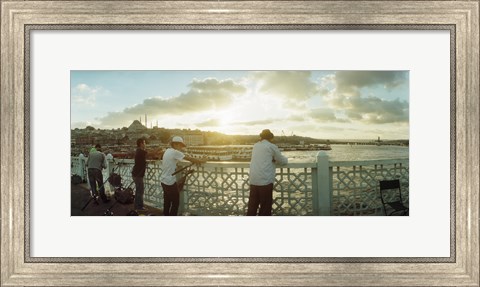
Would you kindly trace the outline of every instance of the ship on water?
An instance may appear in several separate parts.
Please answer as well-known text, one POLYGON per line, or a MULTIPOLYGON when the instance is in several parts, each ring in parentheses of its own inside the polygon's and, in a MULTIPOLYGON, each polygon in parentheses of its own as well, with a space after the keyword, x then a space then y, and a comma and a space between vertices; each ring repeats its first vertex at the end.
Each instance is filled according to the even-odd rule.
MULTIPOLYGON (((250 161, 252 154, 253 145, 227 145, 225 146, 195 146, 186 148, 186 153, 195 158, 200 158, 205 159, 208 161, 250 161)), ((330 145, 327 144, 323 145, 280 145, 279 148, 282 151, 311 151, 330 150, 332 149, 330 145)))
POLYGON ((223 146, 194 146, 186 148, 185 153, 195 158, 200 158, 205 159, 208 161, 248 161, 251 159, 252 149, 253 147, 249 145, 225 145, 223 146))
MULTIPOLYGON (((200 145, 196 146, 188 146, 185 150, 186 154, 192 157, 202 159, 209 161, 250 161, 252 154, 253 145, 200 145)), ((134 150, 133 148, 123 145, 121 146, 105 146, 104 151, 111 153, 114 158, 119 159, 134 159, 134 150)), ((325 150, 327 151, 332 149, 330 145, 326 144, 327 145, 279 145, 279 149, 282 151, 314 151, 325 150)), ((147 159, 152 160, 160 160, 164 151, 169 146, 165 145, 166 146, 159 146, 151 147, 147 155, 147 159)), ((76 150, 72 150, 72 155, 78 155, 80 149, 76 150)))
POLYGON ((332 150, 330 144, 318 145, 310 144, 312 145, 292 145, 283 147, 279 146, 280 150, 285 151, 314 151, 319 150, 317 151, 324 150, 332 150))

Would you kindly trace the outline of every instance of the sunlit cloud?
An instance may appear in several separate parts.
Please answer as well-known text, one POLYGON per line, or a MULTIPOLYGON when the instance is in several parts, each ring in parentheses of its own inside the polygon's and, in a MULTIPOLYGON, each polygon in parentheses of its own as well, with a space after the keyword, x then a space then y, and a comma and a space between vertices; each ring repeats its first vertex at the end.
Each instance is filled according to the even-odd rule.
POLYGON ((219 119, 211 119, 198 123, 196 123, 195 126, 200 127, 218 127, 221 123, 219 119))
POLYGON ((304 121, 305 119, 305 117, 301 115, 292 115, 288 117, 287 120, 296 122, 299 121, 304 121))
POLYGON ((332 121, 336 121, 337 119, 333 110, 328 108, 317 108, 311 110, 310 115, 313 118, 320 121, 325 121, 329 122, 332 121))
POLYGON ((246 91, 245 87, 229 79, 225 80, 219 80, 212 78, 208 78, 203 80, 199 80, 195 79, 190 83, 188 92, 169 98, 164 98, 158 97, 145 99, 143 103, 128 107, 119 112, 110 112, 104 117, 98 119, 102 125, 111 126, 123 125, 145 114, 155 117, 162 115, 181 115, 212 110, 212 111, 226 108, 233 104, 236 95, 240 95, 246 91))
POLYGON ((256 125, 266 125, 274 123, 278 121, 279 120, 273 119, 264 119, 262 120, 244 121, 239 122, 235 122, 232 124, 237 125, 253 126, 256 125))
POLYGON ((263 71, 261 72, 256 72, 252 73, 252 79, 258 83, 259 87, 259 92, 275 96, 284 100, 285 106, 296 107, 303 107, 304 102, 318 93, 318 85, 311 80, 311 71, 263 71))

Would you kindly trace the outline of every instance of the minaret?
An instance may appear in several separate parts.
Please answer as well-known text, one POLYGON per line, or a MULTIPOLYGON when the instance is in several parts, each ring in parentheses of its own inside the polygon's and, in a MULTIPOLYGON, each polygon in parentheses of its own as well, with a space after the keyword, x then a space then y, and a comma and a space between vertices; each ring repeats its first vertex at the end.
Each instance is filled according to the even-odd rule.
POLYGON ((145 127, 147 127, 148 128, 147 115, 146 113, 145 115, 145 127))

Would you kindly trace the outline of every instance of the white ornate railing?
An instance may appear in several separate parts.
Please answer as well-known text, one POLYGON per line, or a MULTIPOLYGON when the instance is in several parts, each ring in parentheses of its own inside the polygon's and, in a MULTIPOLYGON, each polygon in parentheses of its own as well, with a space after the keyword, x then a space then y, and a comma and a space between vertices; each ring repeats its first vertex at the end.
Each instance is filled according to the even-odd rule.
MULTIPOLYGON (((408 203, 409 195, 409 169, 408 160, 374 160, 376 161, 334 162, 330 162, 330 173, 332 176, 331 191, 332 189, 332 213, 335 215, 374 215, 383 214, 382 206, 379 195, 379 181, 385 179, 400 179, 403 200, 408 203)), ((392 199, 396 193, 390 191, 385 198, 392 199)))
POLYGON ((78 175, 84 180, 86 180, 87 175, 86 170, 85 163, 86 165, 86 158, 75 157, 71 157, 71 172, 72 176, 74 174, 78 175))
MULTIPOLYGON (((241 215, 246 214, 247 210, 249 193, 249 185, 248 181, 249 163, 207 163, 198 168, 198 171, 189 176, 185 185, 183 194, 184 210, 187 213, 193 215, 241 215)), ((316 164, 290 164, 286 166, 278 168, 273 195, 273 214, 278 215, 312 215, 312 170, 316 164)))
MULTIPOLYGON (((383 215, 382 206, 379 198, 378 181, 384 179, 401 179, 403 200, 408 202, 408 159, 341 162, 330 162, 325 152, 320 152, 315 163, 291 163, 284 166, 278 166, 274 187, 272 213, 276 215, 383 215)), ((210 162, 195 168, 195 172, 188 177, 181 195, 180 213, 187 215, 245 215, 247 210, 249 193, 248 175, 249 171, 249 163, 241 162, 210 162)), ((161 161, 149 161, 145 177, 145 201, 152 206, 163 208, 163 191, 160 184, 159 177, 161 170, 161 161)), ((127 186, 132 182, 131 171, 133 164, 133 160, 121 160, 109 163, 114 172, 121 175, 123 187, 127 186)), ((72 157, 72 173, 81 169, 78 163, 78 158, 72 157)), ((87 174, 84 166, 83 173, 87 174)))

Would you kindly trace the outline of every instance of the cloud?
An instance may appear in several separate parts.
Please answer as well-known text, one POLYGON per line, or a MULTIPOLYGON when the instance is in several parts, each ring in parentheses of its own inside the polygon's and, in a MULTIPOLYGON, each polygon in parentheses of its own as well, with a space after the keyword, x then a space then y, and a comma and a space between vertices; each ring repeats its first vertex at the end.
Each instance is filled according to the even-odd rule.
POLYGON ((185 114, 227 108, 234 102, 236 96, 246 92, 246 88, 230 79, 224 80, 219 80, 212 78, 208 78, 203 80, 194 79, 189 85, 189 91, 178 96, 170 98, 161 98, 159 97, 146 99, 140 104, 126 108, 120 112, 110 112, 104 117, 98 119, 102 125, 113 126, 121 124, 125 124, 137 118, 146 114, 150 116, 167 115, 181 115, 185 114))
POLYGON ((337 119, 333 110, 326 108, 319 108, 315 109, 312 109, 310 113, 310 116, 315 119, 321 121, 328 121, 326 122, 334 121, 337 119))
POLYGON ((233 125, 246 125, 250 126, 257 125, 266 125, 274 123, 278 121, 278 119, 266 119, 262 120, 256 120, 250 121, 234 122, 233 125))
POLYGON ((389 123, 408 122, 409 120, 409 103, 406 101, 402 101, 398 99, 394 100, 387 100, 376 97, 354 97, 338 96, 330 102, 335 108, 343 110, 349 119, 359 121, 366 123, 381 124, 389 123))
POLYGON ((300 122, 305 120, 306 119, 302 116, 298 115, 293 115, 289 116, 280 118, 269 118, 256 120, 248 121, 241 121, 232 123, 232 125, 257 126, 255 125, 271 125, 288 122, 300 122))
MULTIPOLYGON (((408 100, 404 100, 396 99, 392 100, 379 97, 378 90, 369 90, 369 96, 364 95, 361 89, 367 87, 379 87, 386 91, 391 90, 408 83, 408 73, 404 71, 338 71, 333 76, 321 80, 320 89, 327 86, 331 86, 330 92, 321 92, 324 102, 328 104, 328 109, 312 110, 311 117, 317 120, 344 122, 354 121, 369 124, 408 123, 409 119, 409 105, 408 100), (342 113, 342 118, 338 118, 338 113, 342 113)), ((405 93, 409 93, 406 89, 405 93)))
POLYGON ((220 120, 216 119, 209 119, 209 120, 195 124, 195 126, 200 127, 216 127, 220 125, 220 120))
POLYGON ((337 93, 346 93, 352 95, 359 95, 359 90, 364 87, 381 86, 388 90, 392 89, 403 84, 407 83, 408 79, 407 78, 408 73, 405 71, 337 71, 335 74, 335 78, 337 93))
POLYGON ((75 122, 71 123, 71 129, 73 129, 77 128, 82 129, 88 126, 92 126, 94 125, 90 122, 75 122))
POLYGON ((263 71, 253 73, 254 80, 259 81, 260 85, 260 92, 271 94, 275 96, 283 98, 289 102, 294 103, 299 101, 303 102, 313 96, 318 92, 316 84, 311 79, 311 71, 263 71))
POLYGON ((97 93, 98 94, 102 89, 99 87, 93 88, 87 85, 82 83, 83 84, 79 84, 71 89, 71 96, 72 104, 79 105, 87 106, 91 107, 95 106, 97 93))
POLYGON ((309 116, 317 122, 323 123, 324 122, 331 122, 346 123, 350 122, 350 120, 343 118, 338 118, 334 110, 329 108, 315 108, 310 111, 309 116))
POLYGON ((298 122, 305 121, 305 120, 304 116, 296 115, 292 115, 287 118, 289 121, 293 121, 298 122))

